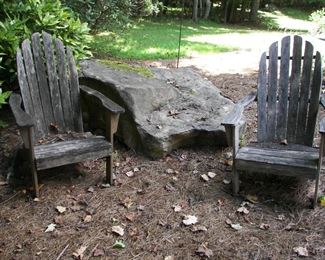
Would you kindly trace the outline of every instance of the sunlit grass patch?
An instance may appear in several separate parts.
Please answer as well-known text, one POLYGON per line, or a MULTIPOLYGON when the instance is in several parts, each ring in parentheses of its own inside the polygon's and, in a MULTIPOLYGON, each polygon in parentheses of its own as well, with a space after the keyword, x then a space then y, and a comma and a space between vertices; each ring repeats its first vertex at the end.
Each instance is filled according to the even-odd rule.
MULTIPOLYGON (((176 58, 178 54, 179 36, 179 21, 162 19, 157 21, 143 21, 137 24, 127 31, 119 33, 112 33, 106 32, 95 35, 94 41, 91 48, 96 56, 102 58, 111 56, 124 59, 153 60, 156 59, 172 59, 176 58)), ((220 44, 209 43, 202 41, 193 41, 188 38, 192 36, 209 35, 215 35, 227 33, 235 31, 239 33, 247 33, 248 31, 241 28, 231 27, 224 27, 210 21, 206 21, 196 24, 189 20, 183 22, 182 32, 181 51, 180 53, 181 57, 188 57, 194 54, 202 54, 226 52, 238 49, 220 44)))

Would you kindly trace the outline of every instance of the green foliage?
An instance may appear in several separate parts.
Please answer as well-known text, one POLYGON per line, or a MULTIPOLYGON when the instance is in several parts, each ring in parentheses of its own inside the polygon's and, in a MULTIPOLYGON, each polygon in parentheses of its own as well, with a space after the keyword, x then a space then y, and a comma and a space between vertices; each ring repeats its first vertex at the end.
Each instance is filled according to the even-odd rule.
POLYGON ((123 29, 127 27, 130 23, 133 17, 139 18, 138 17, 148 16, 153 14, 157 14, 162 7, 162 3, 157 0, 100 0, 102 1, 94 0, 63 0, 63 3, 67 6, 71 8, 74 12, 78 13, 81 20, 88 23, 92 31, 96 32, 100 30, 110 30, 123 29))
POLYGON ((321 34, 325 33, 325 8, 323 8, 321 9, 316 11, 311 14, 310 17, 311 21, 313 21, 315 23, 316 27, 314 29, 314 33, 321 34))
POLYGON ((74 12, 78 13, 81 20, 88 23, 90 27, 93 31, 97 31, 101 29, 123 28, 129 24, 132 11, 132 0, 100 0, 102 1, 94 0, 63 0, 63 3, 67 6, 71 8, 74 12))
POLYGON ((12 92, 10 91, 2 92, 2 88, 0 88, 0 110, 2 107, 2 105, 7 104, 7 100, 11 94, 12 92))
POLYGON ((133 9, 132 16, 137 17, 149 16, 153 14, 158 14, 160 10, 163 7, 161 2, 157 0, 132 0, 133 6, 132 4, 133 9))
POLYGON ((0 77, 8 82, 14 81, 16 77, 16 64, 15 60, 16 50, 24 39, 29 38, 33 32, 38 32, 45 31, 57 37, 63 41, 65 45, 69 45, 73 50, 76 59, 91 56, 88 46, 91 40, 87 24, 81 22, 70 9, 62 6, 59 0, 34 0, 12 1, 0 1, 0 9, 2 12, 0 15, 0 55, 3 58, 1 64, 3 68, 0 73, 0 77))

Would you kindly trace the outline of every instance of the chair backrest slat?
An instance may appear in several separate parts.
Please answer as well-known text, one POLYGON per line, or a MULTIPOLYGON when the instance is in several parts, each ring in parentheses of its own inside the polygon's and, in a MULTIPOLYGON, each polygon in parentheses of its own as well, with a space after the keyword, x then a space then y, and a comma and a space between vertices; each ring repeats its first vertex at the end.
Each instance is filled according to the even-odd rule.
POLYGON ((32 36, 32 42, 25 40, 22 45, 22 50, 18 49, 17 54, 18 79, 26 112, 35 118, 35 142, 41 137, 51 134, 55 130, 54 132, 63 132, 70 131, 83 132, 82 119, 79 96, 79 88, 78 75, 72 53, 69 48, 65 48, 62 42, 58 39, 53 40, 51 35, 45 32, 41 34, 35 32, 32 36))
POLYGON ((34 109, 34 117, 36 125, 37 126, 35 130, 37 134, 43 136, 45 133, 44 127, 45 128, 43 113, 42 109, 40 96, 38 87, 38 83, 35 70, 33 57, 32 54, 30 42, 29 40, 25 40, 22 44, 22 52, 24 60, 25 65, 27 80, 28 84, 29 82, 29 89, 32 102, 34 109), (31 86, 36 86, 34 87, 30 87, 31 86))
POLYGON ((279 140, 284 140, 286 135, 287 128, 287 124, 288 116, 287 118, 288 108, 288 90, 289 80, 290 58, 290 36, 282 38, 281 45, 281 54, 280 69, 279 88, 278 94, 279 98, 279 104, 277 110, 277 127, 276 138, 279 140))
POLYGON ((32 40, 32 48, 33 54, 36 73, 37 78, 38 82, 38 89, 40 94, 45 124, 45 133, 49 132, 48 131, 48 126, 52 123, 54 122, 54 117, 51 102, 50 92, 48 86, 46 70, 46 67, 43 48, 42 49, 40 34, 38 33, 34 33, 31 38, 32 40))
POLYGON ((63 43, 58 39, 55 39, 56 52, 57 64, 57 69, 59 82, 61 98, 62 103, 63 113, 65 124, 69 126, 73 125, 73 115, 71 107, 70 91, 68 80, 67 67, 67 63, 65 55, 65 51, 63 43))
POLYGON ((319 106, 319 101, 321 88, 322 76, 322 65, 321 56, 319 52, 316 52, 316 56, 315 61, 313 77, 311 87, 310 99, 310 103, 308 113, 306 132, 306 142, 309 141, 308 145, 312 145, 317 117, 319 106))
POLYGON ((267 105, 266 101, 267 97, 267 89, 266 82, 267 84, 266 76, 267 78, 266 67, 266 53, 263 53, 260 60, 259 70, 258 81, 258 112, 259 110, 258 119, 258 130, 257 137, 258 141, 262 141, 266 139, 267 131, 267 105))
POLYGON ((288 120, 287 141, 291 143, 295 143, 296 139, 297 120, 298 111, 299 93, 299 86, 301 71, 302 49, 302 38, 294 35, 293 50, 293 55, 291 67, 292 68, 291 72, 290 81, 290 98, 288 116, 288 120))
POLYGON ((53 46, 52 38, 48 33, 42 32, 43 39, 45 56, 46 60, 49 89, 50 89, 52 107, 54 115, 55 123, 60 131, 64 131, 65 127, 65 125, 62 106, 61 99, 61 95, 59 90, 58 77, 56 69, 55 62, 53 46))
POLYGON ((17 69, 18 81, 19 83, 22 96, 25 110, 28 114, 33 115, 35 114, 34 109, 31 93, 27 79, 25 68, 24 61, 22 54, 21 49, 19 49, 18 48, 16 57, 17 63, 17 69))
POLYGON ((82 116, 81 111, 80 102, 79 97, 80 99, 80 92, 78 80, 78 74, 73 56, 71 49, 67 46, 67 56, 69 71, 70 72, 69 77, 69 82, 71 93, 71 103, 73 115, 74 123, 74 127, 75 131, 82 132, 83 130, 82 116))
POLYGON ((310 91, 311 77, 313 57, 314 48, 310 42, 306 41, 305 45, 304 60, 303 58, 302 72, 300 88, 300 96, 299 109, 297 121, 296 143, 301 144, 305 144, 306 140, 305 136, 306 134, 306 128, 307 122, 306 120, 307 116, 308 106, 310 91))
POLYGON ((276 131, 276 104, 277 94, 278 72, 278 43, 276 42, 270 46, 269 51, 269 56, 268 79, 268 91, 267 95, 268 99, 267 105, 268 103, 267 112, 267 140, 271 141, 272 140, 274 139, 276 131))
POLYGON ((285 140, 289 143, 303 144, 310 146, 313 144, 313 140, 319 104, 319 98, 322 78, 320 53, 318 51, 314 56, 314 49, 311 43, 307 41, 303 42, 301 37, 293 36, 292 57, 290 59, 291 41, 290 37, 283 38, 281 42, 281 58, 278 60, 278 42, 274 43, 270 46, 268 60, 263 52, 260 63, 258 82, 258 132, 257 137, 259 142, 279 142, 285 140), (304 51, 304 56, 301 55, 304 51))

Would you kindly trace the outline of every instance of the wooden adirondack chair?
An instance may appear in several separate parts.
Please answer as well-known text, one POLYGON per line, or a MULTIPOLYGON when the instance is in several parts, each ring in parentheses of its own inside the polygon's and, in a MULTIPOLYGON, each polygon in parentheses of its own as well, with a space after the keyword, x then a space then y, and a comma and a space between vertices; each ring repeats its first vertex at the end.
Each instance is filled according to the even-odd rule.
POLYGON ((322 79, 321 56, 319 52, 314 53, 314 49, 311 43, 295 35, 292 42, 291 36, 283 37, 282 42, 274 42, 269 49, 269 54, 263 53, 261 57, 259 67, 257 96, 253 92, 238 103, 230 114, 225 117, 223 124, 226 129, 228 143, 233 146, 233 165, 232 178, 234 195, 239 192, 239 171, 244 171, 282 175, 304 177, 315 179, 314 208, 317 202, 318 187, 324 146, 325 120, 321 120, 320 127, 321 141, 319 149, 313 147, 315 128, 318 112, 322 79), (257 98, 258 124, 257 143, 243 147, 239 147, 239 125, 244 107, 257 98))
POLYGON ((39 196, 39 191, 37 171, 68 164, 80 162, 89 159, 106 158, 106 179, 112 185, 112 164, 113 136, 117 129, 119 114, 125 110, 100 93, 85 86, 79 86, 77 71, 71 49, 64 46, 60 39, 53 39, 47 32, 32 34, 31 41, 27 38, 22 44, 22 48, 17 50, 17 63, 18 77, 21 94, 12 94, 9 102, 21 134, 25 148, 28 152, 34 187, 36 196, 39 196), (80 101, 80 95, 87 95, 97 100, 106 112, 106 138, 83 133, 83 126, 80 101), (43 140, 56 133, 63 141, 47 143, 43 140), (24 109, 21 108, 22 100, 24 109))

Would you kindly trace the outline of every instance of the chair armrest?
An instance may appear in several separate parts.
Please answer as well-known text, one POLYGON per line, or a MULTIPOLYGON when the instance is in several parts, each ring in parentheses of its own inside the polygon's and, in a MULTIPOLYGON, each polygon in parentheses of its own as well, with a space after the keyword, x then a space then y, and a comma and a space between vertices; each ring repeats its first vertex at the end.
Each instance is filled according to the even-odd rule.
POLYGON ((35 124, 34 123, 32 117, 24 111, 21 107, 22 99, 20 95, 18 94, 14 93, 10 96, 9 103, 10 106, 16 121, 17 125, 22 128, 31 127, 35 124))
POLYGON ((125 112, 124 108, 123 108, 108 98, 98 91, 90 88, 86 86, 82 85, 80 85, 80 90, 85 94, 94 97, 99 101, 101 102, 102 106, 108 110, 110 112, 114 114, 118 114, 123 113, 125 112))
POLYGON ((251 93, 243 98, 236 104, 231 112, 227 115, 226 116, 221 124, 225 126, 226 136, 228 145, 233 147, 233 157, 234 159, 236 155, 239 148, 239 144, 240 132, 239 134, 240 128, 240 123, 242 119, 242 115, 245 107, 250 104, 250 103, 256 99, 256 92, 251 92, 251 93))
POLYGON ((242 118, 242 114, 246 106, 256 99, 257 95, 256 96, 256 92, 251 92, 251 93, 243 98, 237 103, 235 105, 231 112, 226 115, 221 124, 225 126, 234 126, 238 125, 242 118))

